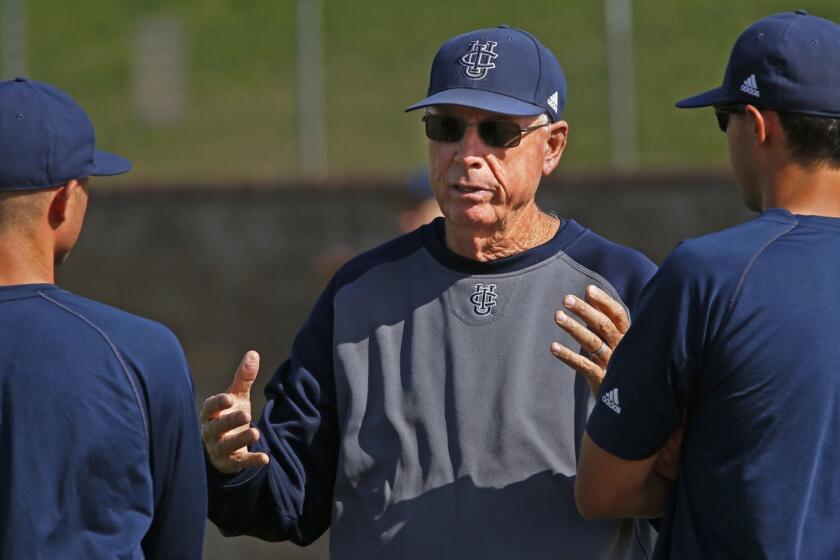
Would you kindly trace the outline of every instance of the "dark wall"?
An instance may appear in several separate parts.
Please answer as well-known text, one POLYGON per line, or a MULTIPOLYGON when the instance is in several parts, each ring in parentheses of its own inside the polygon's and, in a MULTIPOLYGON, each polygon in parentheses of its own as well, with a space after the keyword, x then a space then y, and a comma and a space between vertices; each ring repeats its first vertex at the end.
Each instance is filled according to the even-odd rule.
MULTIPOLYGON (((397 234, 395 215, 404 203, 397 189, 311 189, 304 191, 253 189, 236 191, 146 192, 97 191, 94 185, 85 231, 71 261, 60 269, 58 283, 70 290, 168 324, 180 338, 194 373, 198 402, 225 389, 241 355, 251 347, 262 354, 261 378, 265 381, 288 352, 293 337, 327 280, 319 269, 331 254, 365 250, 397 234)), ((562 178, 542 185, 539 199, 542 207, 574 219, 611 240, 636 248, 659 263, 679 240, 726 227, 752 217, 741 205, 735 188, 725 176, 702 178, 615 177, 610 179, 562 178)), ((205 547, 207 559, 240 558, 327 558, 326 538, 307 549, 261 542, 248 538, 225 539, 210 525, 205 547)))

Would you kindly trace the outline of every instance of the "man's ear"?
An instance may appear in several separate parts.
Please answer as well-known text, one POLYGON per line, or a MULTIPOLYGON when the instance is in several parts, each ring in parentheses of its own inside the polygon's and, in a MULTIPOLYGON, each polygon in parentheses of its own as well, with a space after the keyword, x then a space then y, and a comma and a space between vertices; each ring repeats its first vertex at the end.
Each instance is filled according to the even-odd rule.
POLYGON ((768 133, 768 123, 765 118, 765 115, 755 107, 751 105, 745 105, 745 114, 752 124, 754 134, 756 138, 756 142, 760 144, 764 143, 767 139, 768 133))
POLYGON ((563 152, 566 146, 569 130, 569 126, 567 122, 562 120, 549 124, 548 129, 547 148, 543 164, 543 175, 548 176, 558 165, 563 152))
POLYGON ((62 186, 55 191, 51 200, 48 213, 50 226, 55 230, 67 220, 68 214, 77 200, 78 194, 77 190, 84 189, 83 184, 76 180, 70 180, 68 183, 62 186))

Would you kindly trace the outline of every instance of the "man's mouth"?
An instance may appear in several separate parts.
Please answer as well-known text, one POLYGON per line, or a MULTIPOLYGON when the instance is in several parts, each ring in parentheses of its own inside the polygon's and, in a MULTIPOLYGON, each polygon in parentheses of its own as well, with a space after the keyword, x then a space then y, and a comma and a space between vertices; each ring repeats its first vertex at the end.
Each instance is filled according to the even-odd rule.
POLYGON ((455 190, 462 194, 468 194, 488 192, 492 192, 492 189, 482 186, 466 184, 458 183, 454 183, 449 186, 455 190))

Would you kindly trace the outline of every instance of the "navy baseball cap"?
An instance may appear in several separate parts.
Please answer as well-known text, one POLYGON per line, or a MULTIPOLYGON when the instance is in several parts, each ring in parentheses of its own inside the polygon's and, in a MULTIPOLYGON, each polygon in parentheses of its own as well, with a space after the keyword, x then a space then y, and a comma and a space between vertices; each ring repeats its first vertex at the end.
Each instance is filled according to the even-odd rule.
POLYGON ((532 35, 522 30, 504 26, 468 32, 446 41, 438 51, 433 61, 427 97, 405 109, 409 111, 434 105, 449 104, 464 106, 507 115, 526 116, 546 113, 553 123, 561 117, 566 101, 566 81, 561 67, 555 56, 532 35))
POLYGON ((803 10, 769 15, 755 22, 740 35, 734 46, 720 87, 677 102, 679 109, 731 104, 751 104, 761 108, 840 118, 840 26, 832 21, 810 15, 803 10))
POLYGON ((121 156, 96 150, 94 129, 86 113, 70 96, 53 86, 24 78, 0 82, 0 191, 18 191, 42 189, 60 186, 71 180, 89 176, 107 176, 125 173, 131 169, 131 163, 121 156))

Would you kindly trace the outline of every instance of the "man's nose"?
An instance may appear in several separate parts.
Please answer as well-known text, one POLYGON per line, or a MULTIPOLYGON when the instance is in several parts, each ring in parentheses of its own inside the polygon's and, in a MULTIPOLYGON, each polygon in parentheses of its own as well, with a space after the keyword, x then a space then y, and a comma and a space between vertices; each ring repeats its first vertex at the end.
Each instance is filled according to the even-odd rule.
POLYGON ((488 147, 480 137, 477 126, 473 124, 467 126, 463 137, 458 143, 458 148, 456 157, 468 166, 480 165, 487 152, 488 147))

